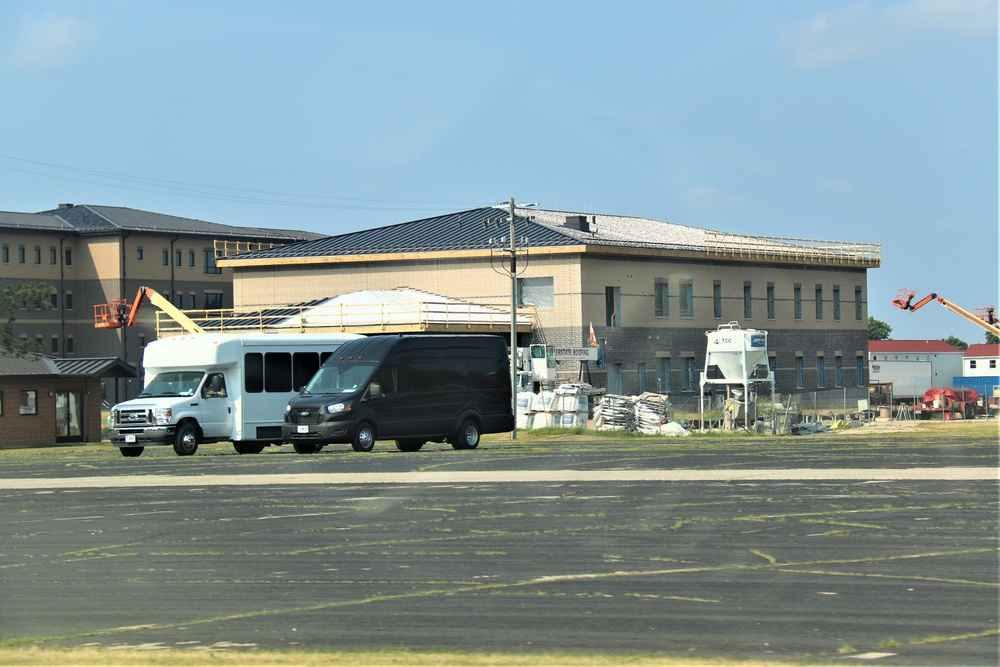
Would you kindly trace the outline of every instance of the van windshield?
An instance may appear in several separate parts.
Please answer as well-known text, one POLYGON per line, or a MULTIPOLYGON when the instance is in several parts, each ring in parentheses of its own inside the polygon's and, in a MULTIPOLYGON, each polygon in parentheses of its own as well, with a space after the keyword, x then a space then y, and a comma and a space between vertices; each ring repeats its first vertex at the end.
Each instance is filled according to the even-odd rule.
POLYGON ((154 377, 139 395, 139 397, 167 397, 174 396, 181 397, 194 395, 205 373, 196 371, 173 371, 159 373, 154 377))
POLYGON ((305 387, 306 392, 316 394, 331 394, 353 392, 363 387, 368 382, 378 363, 337 363, 322 366, 305 387))

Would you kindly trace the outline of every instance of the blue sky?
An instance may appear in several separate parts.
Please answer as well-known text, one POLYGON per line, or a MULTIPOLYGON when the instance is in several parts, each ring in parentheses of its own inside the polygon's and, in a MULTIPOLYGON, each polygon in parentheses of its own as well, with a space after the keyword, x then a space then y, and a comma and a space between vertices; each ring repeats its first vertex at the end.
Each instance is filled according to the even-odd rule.
POLYGON ((124 206, 228 224, 290 228, 336 234, 516 199, 550 209, 630 215, 737 233, 882 244, 883 266, 870 272, 870 314, 890 324, 895 339, 958 337, 970 343, 984 341, 984 332, 934 303, 914 314, 890 306, 898 288, 939 293, 969 310, 998 303, 998 61, 996 0, 693 0, 545 1, 273 1, 0 0, 0 210, 40 212, 63 202, 124 206))

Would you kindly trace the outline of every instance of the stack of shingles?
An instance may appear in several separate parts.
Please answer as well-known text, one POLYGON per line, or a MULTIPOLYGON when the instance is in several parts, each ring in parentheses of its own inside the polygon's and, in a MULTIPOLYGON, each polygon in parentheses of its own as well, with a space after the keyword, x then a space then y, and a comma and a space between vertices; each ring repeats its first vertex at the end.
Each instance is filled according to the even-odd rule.
POLYGON ((639 431, 646 433, 657 433, 661 425, 672 419, 672 410, 667 395, 646 392, 638 397, 635 408, 636 414, 636 423, 639 431))

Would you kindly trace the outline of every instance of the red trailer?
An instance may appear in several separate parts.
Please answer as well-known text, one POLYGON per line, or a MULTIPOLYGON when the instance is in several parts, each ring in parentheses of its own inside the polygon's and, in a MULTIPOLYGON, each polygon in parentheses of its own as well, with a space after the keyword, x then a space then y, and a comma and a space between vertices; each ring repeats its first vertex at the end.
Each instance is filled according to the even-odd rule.
POLYGON ((924 392, 923 402, 914 409, 915 417, 923 419, 929 419, 936 413, 941 413, 947 421, 953 418, 974 419, 977 415, 979 394, 975 390, 968 388, 931 388, 924 392))

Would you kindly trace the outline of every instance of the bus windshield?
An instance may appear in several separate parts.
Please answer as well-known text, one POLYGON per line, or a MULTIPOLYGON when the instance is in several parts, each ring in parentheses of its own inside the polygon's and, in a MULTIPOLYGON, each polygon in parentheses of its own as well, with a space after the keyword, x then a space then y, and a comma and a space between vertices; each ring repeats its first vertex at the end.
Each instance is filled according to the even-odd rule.
POLYGON ((318 394, 330 394, 354 392, 363 387, 369 380, 378 363, 340 363, 323 365, 306 386, 304 392, 318 394))
POLYGON ((194 395, 205 373, 196 371, 172 371, 159 373, 154 377, 139 395, 139 397, 159 397, 176 396, 181 397, 194 395))

